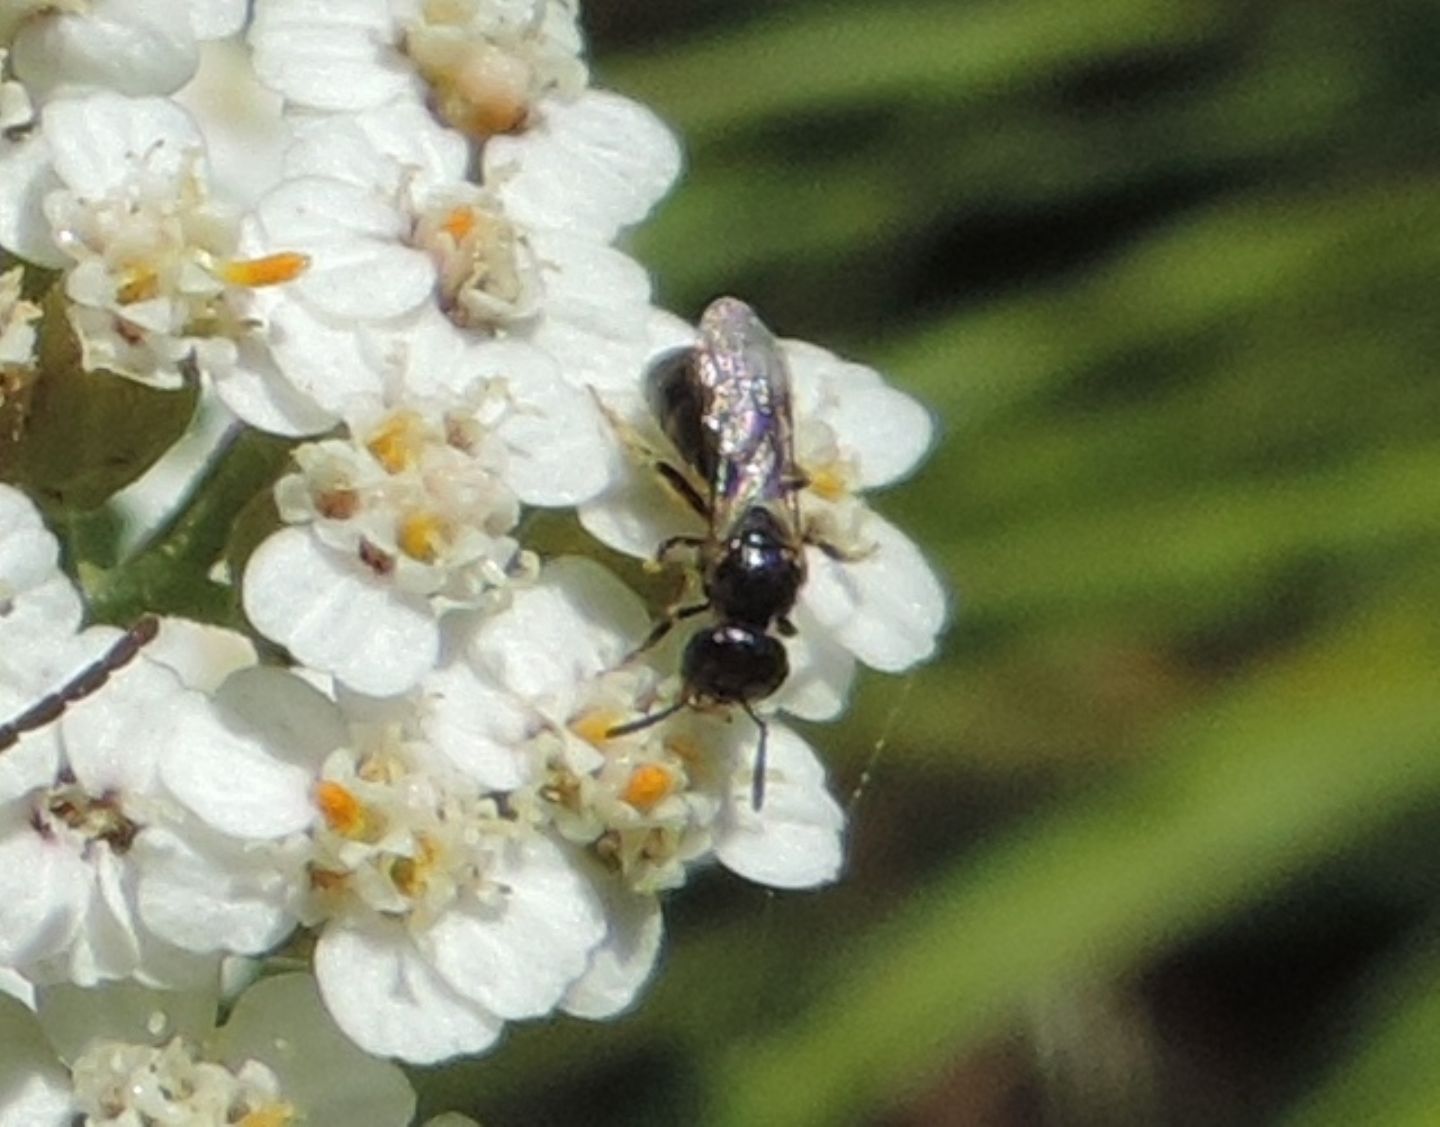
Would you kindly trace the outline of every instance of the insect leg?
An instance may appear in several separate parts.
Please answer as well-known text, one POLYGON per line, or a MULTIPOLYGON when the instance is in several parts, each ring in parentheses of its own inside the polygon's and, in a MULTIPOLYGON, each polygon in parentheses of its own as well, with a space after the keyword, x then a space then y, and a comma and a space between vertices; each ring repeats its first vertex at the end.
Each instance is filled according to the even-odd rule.
POLYGON ((753 709, 749 703, 742 701, 741 706, 745 712, 756 725, 759 730, 759 742, 753 769, 751 788, 752 809, 759 812, 764 804, 767 760, 768 725, 753 709))
POLYGON ((26 733, 42 727, 58 718, 67 708, 99 690, 113 674, 131 662, 145 645, 154 639, 158 631, 158 619, 147 615, 139 620, 116 641, 105 654, 56 691, 46 696, 0 727, 0 752, 16 744, 26 733))
POLYGON ((625 657, 627 663, 651 649, 663 639, 677 623, 709 609, 711 605, 708 601, 694 605, 669 609, 666 613, 655 625, 642 643, 625 657))
POLYGON ((708 520, 709 507, 705 499, 684 472, 651 447, 626 420, 612 410, 592 387, 590 391, 597 406, 633 458, 656 473, 670 489, 700 516, 708 520))

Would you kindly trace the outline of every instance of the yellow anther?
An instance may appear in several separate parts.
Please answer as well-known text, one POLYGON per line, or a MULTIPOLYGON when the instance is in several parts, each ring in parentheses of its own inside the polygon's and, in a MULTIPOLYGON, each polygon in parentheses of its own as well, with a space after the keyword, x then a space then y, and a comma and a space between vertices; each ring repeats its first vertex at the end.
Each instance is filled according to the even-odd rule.
POLYGON ((448 537, 445 522, 433 514, 419 513, 406 518, 399 528, 397 543, 402 552, 411 558, 424 563, 433 562, 445 548, 448 537))
POLYGON ((441 230, 450 235, 457 243, 462 242, 476 227, 476 217, 474 212, 471 208, 463 206, 457 206, 448 213, 440 225, 441 230))
POLYGON ((282 1102, 266 1105, 249 1112, 237 1122, 236 1127, 286 1127, 296 1121, 297 1113, 295 1107, 287 1102, 282 1102))
POLYGON ((836 503, 850 493, 848 482, 849 476, 843 467, 832 464, 809 473, 808 487, 824 500, 836 503))
POLYGON ((419 842, 420 848, 418 856, 413 858, 405 857, 398 858, 391 864, 390 873, 391 879, 398 891, 406 897, 415 898, 424 892, 427 882, 427 876, 433 867, 439 851, 430 839, 422 837, 419 842))
POLYGON ((355 795, 341 784, 323 779, 315 786, 315 801, 328 827, 346 838, 356 839, 364 834, 368 820, 365 807, 355 795))
POLYGON ((232 285, 256 288, 291 282, 308 268, 311 261, 309 256, 296 252, 282 252, 254 259, 229 261, 222 264, 217 271, 221 279, 232 285))
POLYGON ((383 422, 370 437, 366 445, 367 449, 388 473, 397 474, 412 466, 417 458, 423 442, 423 422, 414 412, 402 411, 392 415, 383 422))
POLYGON ((569 725, 570 731, 583 740, 597 747, 604 745, 608 739, 608 732, 622 722, 622 717, 607 710, 594 710, 575 718, 569 725))
POLYGON ((124 280, 117 289, 117 301, 123 306, 153 299, 159 295, 159 276, 153 268, 148 267, 133 267, 126 271, 124 280))
POLYGON ((672 792, 674 780, 670 771, 660 764, 651 763, 639 766, 632 772, 622 796, 623 800, 638 810, 647 811, 672 792))

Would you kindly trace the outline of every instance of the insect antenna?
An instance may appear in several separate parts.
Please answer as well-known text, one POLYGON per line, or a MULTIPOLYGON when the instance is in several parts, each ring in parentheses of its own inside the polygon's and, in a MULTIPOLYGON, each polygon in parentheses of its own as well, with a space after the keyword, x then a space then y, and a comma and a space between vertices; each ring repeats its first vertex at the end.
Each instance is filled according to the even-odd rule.
POLYGON ((679 701, 656 712, 649 713, 635 720, 609 728, 604 734, 606 739, 632 734, 658 724, 686 707, 691 702, 683 697, 679 701))
POLYGON ((758 812, 763 806, 765 791, 766 758, 768 738, 768 725, 753 709, 748 702, 742 701, 741 706, 745 712, 756 725, 759 730, 759 743, 754 764, 751 787, 752 809, 758 812))
POLYGON ((155 638, 159 627, 158 619, 148 615, 141 618, 130 628, 97 660, 56 691, 47 695, 10 720, 0 725, 0 752, 7 750, 19 741, 25 734, 43 727, 56 719, 69 707, 99 690, 113 674, 131 662, 145 645, 155 638))

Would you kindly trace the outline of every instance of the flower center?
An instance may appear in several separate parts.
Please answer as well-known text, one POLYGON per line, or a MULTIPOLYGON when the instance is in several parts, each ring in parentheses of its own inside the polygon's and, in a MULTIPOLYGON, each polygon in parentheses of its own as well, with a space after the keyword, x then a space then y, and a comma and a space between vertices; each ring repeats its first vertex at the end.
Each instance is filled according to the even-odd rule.
POLYGON ((446 123, 476 139, 522 130, 530 123, 538 99, 553 91, 563 96, 575 96, 584 86, 588 75, 580 56, 581 44, 574 3, 557 0, 531 0, 530 4, 503 3, 496 0, 422 0, 418 16, 406 27, 403 48, 431 88, 433 109, 446 123))
POLYGON ((98 1127, 103 1124, 168 1124, 175 1123, 228 1124, 237 1127, 287 1127, 300 1119, 295 1107, 281 1098, 279 1080, 270 1068, 251 1059, 235 1070, 201 1058, 193 1046, 178 1037, 162 1047, 110 1041, 94 1042, 71 1066, 77 1120, 98 1127))
POLYGON ((96 796, 89 793, 70 777, 63 777, 52 787, 38 796, 32 808, 32 823, 43 836, 66 836, 77 842, 82 852, 88 852, 94 842, 104 842, 116 854, 126 853, 143 826, 128 817, 123 810, 118 795, 109 793, 96 796))
POLYGON ((462 894, 485 901, 504 894, 487 876, 495 849, 509 836, 514 824, 503 817, 496 802, 468 778, 428 756, 424 745, 405 742, 393 730, 370 734, 368 750, 343 749, 331 754, 314 789, 314 800, 321 817, 309 865, 313 917, 320 919, 360 907, 384 916, 405 918, 415 927, 424 927, 462 894))
POLYGON ((590 684, 582 704, 563 735, 545 730, 532 740, 532 755, 545 765, 536 792, 545 816, 566 839, 587 847, 595 857, 637 891, 654 891, 684 883, 686 862, 705 850, 719 803, 709 791, 718 777, 702 747, 688 735, 689 718, 682 716, 633 733, 611 737, 612 729, 653 707, 656 687, 654 675, 638 668, 608 672, 590 684))
POLYGON ((322 541, 361 560, 374 575, 390 580, 405 591, 444 601, 447 606, 480 606, 499 588, 532 575, 535 562, 510 535, 519 521, 520 503, 501 475, 506 455, 502 444, 481 420, 508 411, 508 396, 501 382, 477 391, 465 408, 410 407, 351 424, 352 439, 332 439, 300 447, 294 456, 300 472, 284 479, 276 493, 282 517, 293 523, 314 522, 322 541))
POLYGON ((471 198, 438 200, 420 210, 412 234, 413 245, 428 252, 437 266, 440 305, 451 319, 463 327, 494 329, 531 318, 537 313, 542 295, 539 265, 525 238, 503 213, 498 201, 481 191, 471 198))
POLYGON ((235 216, 208 199, 200 152, 190 152, 179 171, 158 167, 157 151, 137 156, 131 175, 123 185, 101 199, 86 199, 66 190, 50 194, 44 205, 57 246, 74 261, 65 282, 72 323, 79 336, 87 369, 103 368, 144 380, 162 371, 172 375, 199 338, 238 339, 252 331, 251 323, 231 307, 230 292, 293 281, 309 266, 307 256, 288 252, 249 261, 230 258, 239 236, 235 216))

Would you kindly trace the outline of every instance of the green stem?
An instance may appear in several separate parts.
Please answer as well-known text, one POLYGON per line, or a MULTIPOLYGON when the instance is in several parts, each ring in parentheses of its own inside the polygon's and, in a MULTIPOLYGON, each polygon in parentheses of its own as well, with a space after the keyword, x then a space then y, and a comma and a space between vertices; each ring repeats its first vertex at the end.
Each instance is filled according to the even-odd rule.
POLYGON ((90 598, 93 619, 124 624, 144 611, 177 614, 213 622, 232 622, 236 616, 235 588, 208 579, 211 568, 224 554, 238 520, 245 508, 272 485, 289 461, 290 444, 246 428, 229 433, 188 500, 138 553, 109 570, 97 570, 82 576, 90 598))

